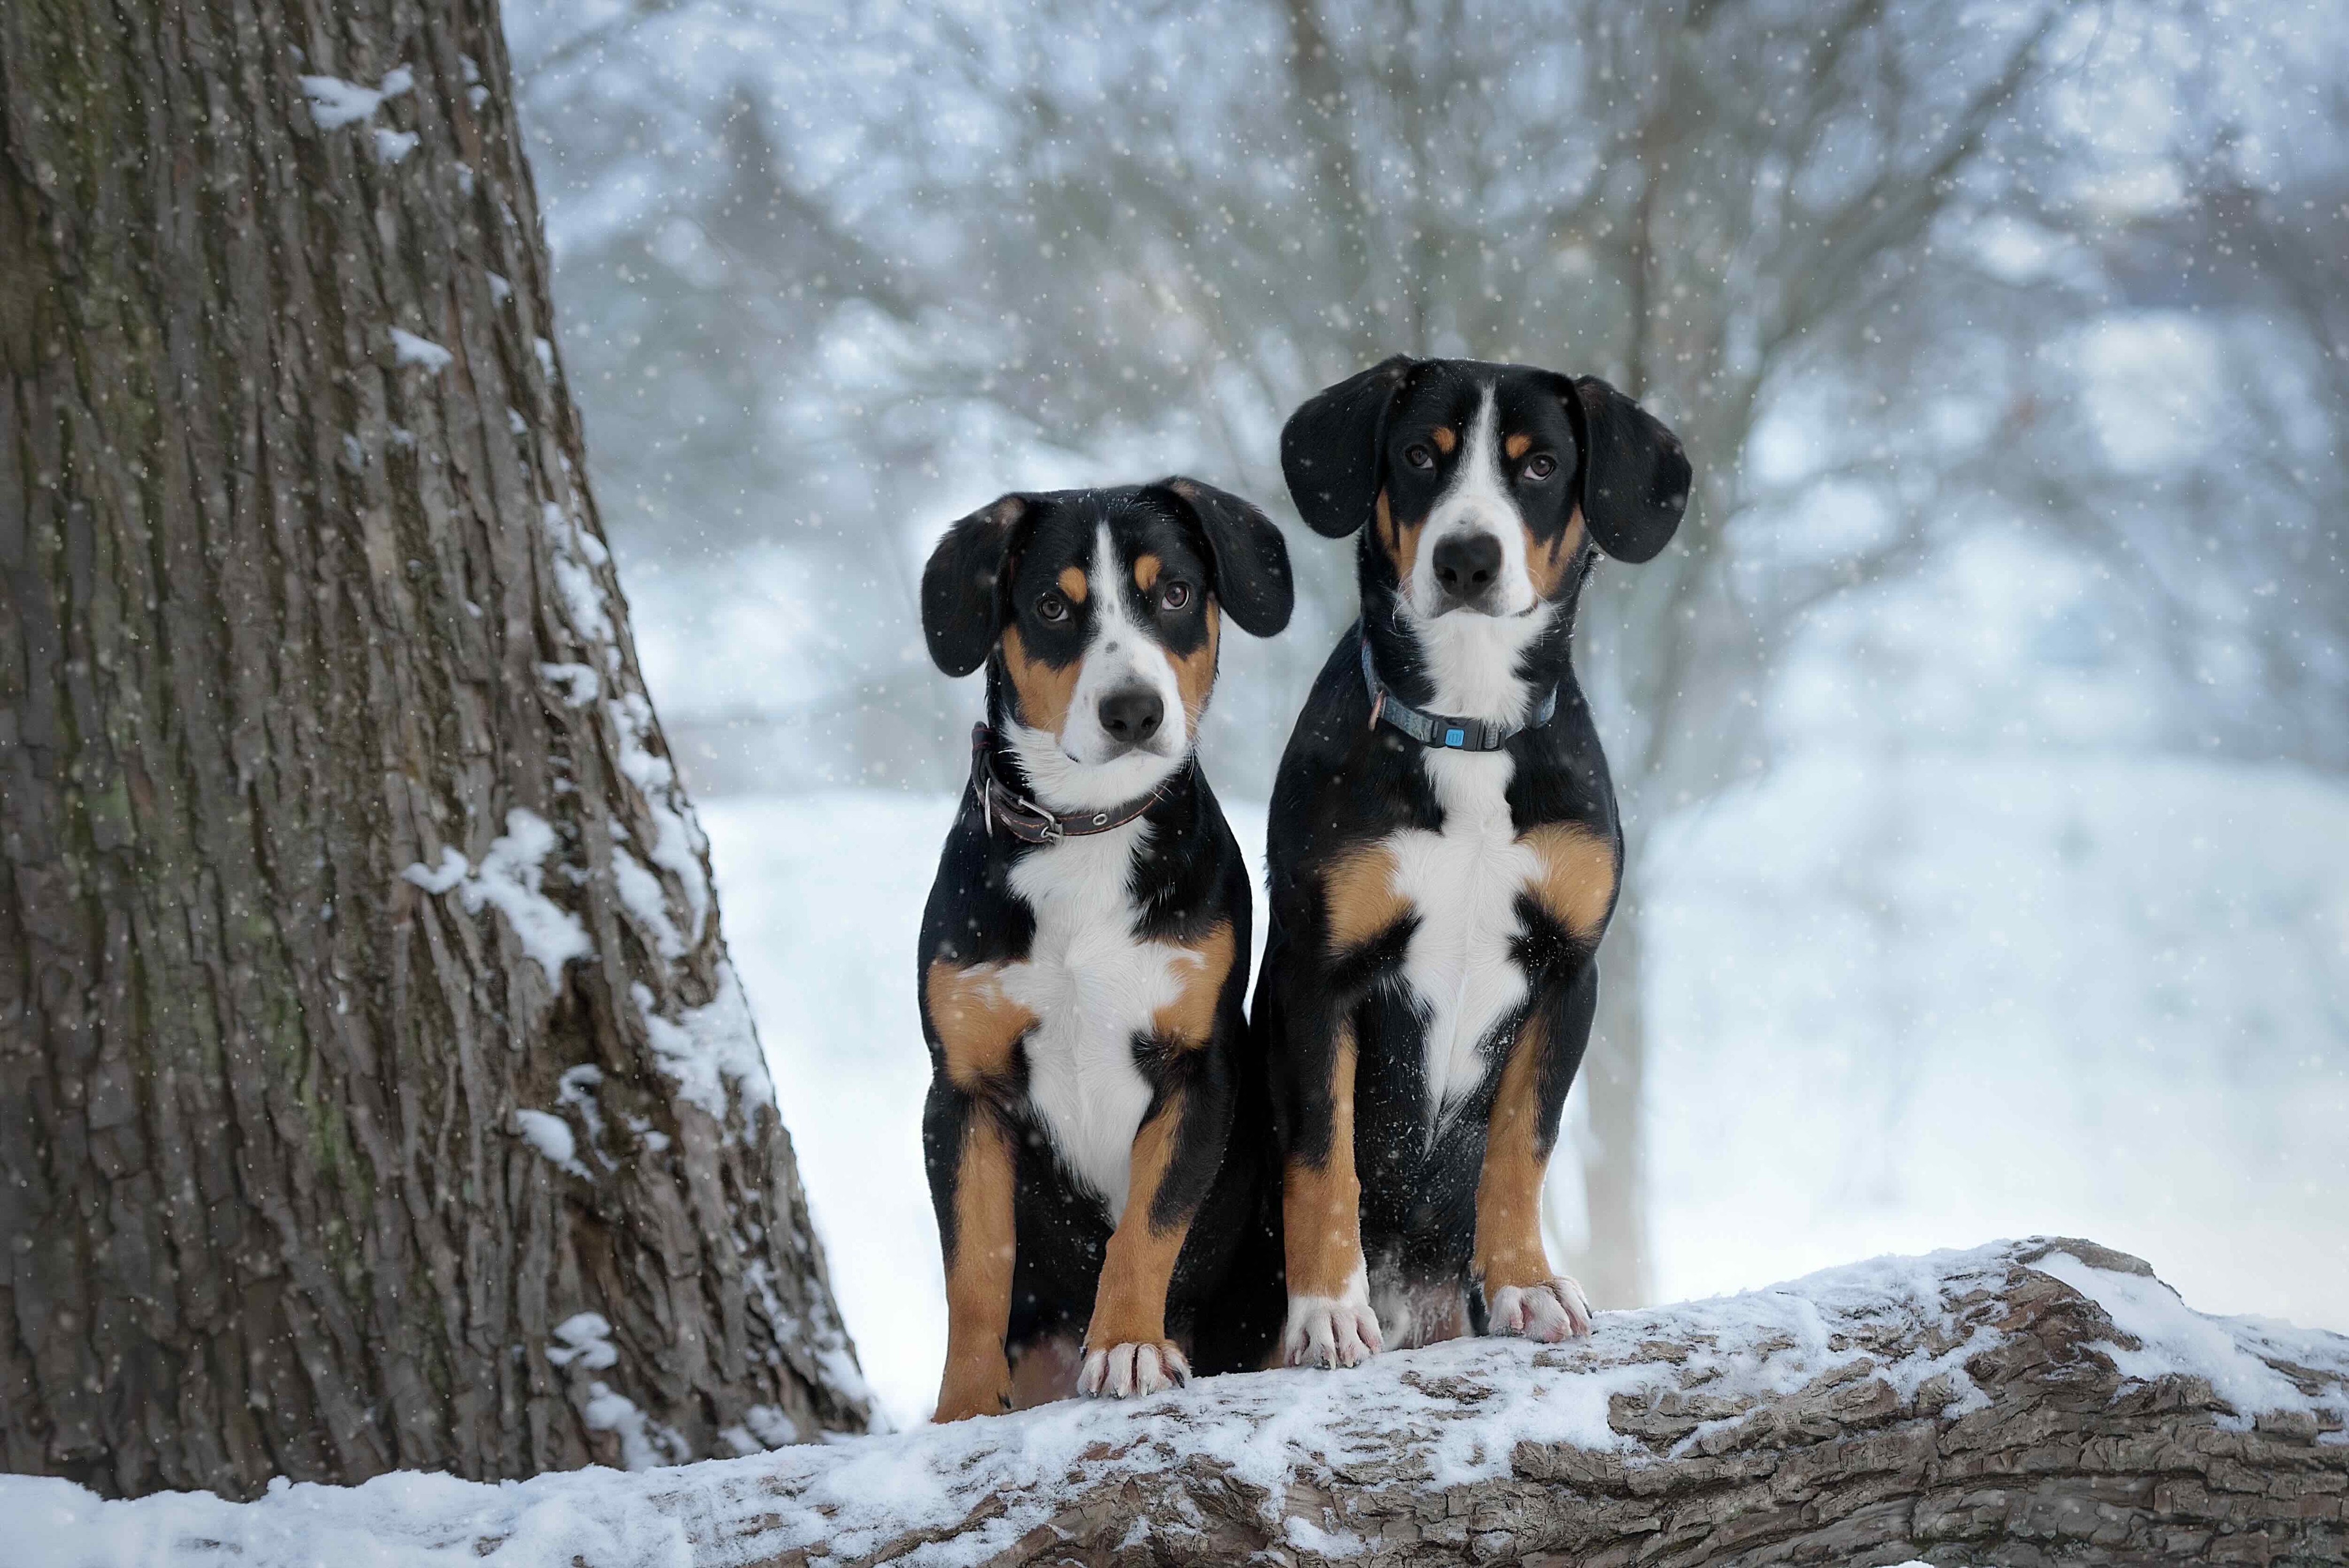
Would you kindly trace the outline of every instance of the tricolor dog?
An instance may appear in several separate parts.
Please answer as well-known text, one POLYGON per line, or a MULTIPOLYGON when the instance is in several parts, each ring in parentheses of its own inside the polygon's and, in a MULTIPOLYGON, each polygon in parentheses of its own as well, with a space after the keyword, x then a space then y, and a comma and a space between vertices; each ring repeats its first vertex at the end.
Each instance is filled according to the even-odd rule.
POLYGON ((954 524, 927 562, 921 594, 930 655, 952 676, 987 667, 987 722, 975 735, 972 784, 946 845, 919 937, 920 1015, 934 1068, 924 1140, 946 1264, 950 1332, 936 1418, 947 1421, 1082 1393, 1146 1395, 1203 1373, 1263 1365, 1279 1327, 1278 1255, 1270 1233, 1264 1095, 1257 1070, 1241 1081, 1252 904, 1247 865, 1192 753, 1216 675, 1223 619, 1266 637, 1286 625, 1294 598, 1285 542, 1268 518, 1247 501, 1188 479, 1143 487, 1007 496, 954 524))
POLYGON ((1637 563, 1662 550, 1682 516, 1692 471, 1672 432, 1604 382, 1525 366, 1396 357, 1325 390, 1296 411, 1282 434, 1283 469, 1303 520, 1333 539, 1357 532, 1361 614, 1321 671, 1279 766, 1269 820, 1269 936, 1251 1022, 1270 1065, 1281 1170, 1288 1361, 1351 1366, 1385 1345, 1417 1345, 1474 1330, 1555 1340, 1588 1331, 1590 1310, 1578 1284, 1552 1271, 1538 1223, 1541 1179, 1594 1017, 1595 951, 1615 904, 1622 848, 1610 779, 1568 655, 1578 597, 1599 553, 1637 563))

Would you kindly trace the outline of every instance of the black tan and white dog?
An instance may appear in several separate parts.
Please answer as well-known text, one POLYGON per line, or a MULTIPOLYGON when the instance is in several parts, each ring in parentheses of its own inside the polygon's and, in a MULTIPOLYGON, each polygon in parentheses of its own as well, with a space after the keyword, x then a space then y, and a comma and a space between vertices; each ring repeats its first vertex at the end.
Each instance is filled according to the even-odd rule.
POLYGON ((1269 822, 1270 926, 1252 1023, 1269 1062, 1282 1171, 1288 1360, 1351 1366, 1380 1348, 1445 1339, 1469 1329, 1554 1340, 1588 1332, 1590 1310, 1578 1285, 1553 1273, 1538 1228, 1541 1179, 1594 1017, 1597 945, 1615 905, 1622 847, 1609 775, 1568 655, 1578 598, 1599 552, 1632 563, 1655 556, 1679 526, 1692 472, 1673 433, 1605 383, 1526 366, 1396 357, 1325 390, 1295 412, 1281 436, 1284 471, 1301 516, 1325 537, 1360 532, 1361 615, 1321 671, 1279 766, 1269 822))
POLYGON ((1247 867, 1192 753, 1216 674, 1222 618, 1260 637, 1283 629, 1294 600, 1286 545, 1273 523, 1246 500, 1186 479, 1143 487, 1007 496, 952 526, 923 576, 923 623, 932 658, 952 676, 986 665, 988 722, 975 732, 972 786, 947 842, 919 938, 920 1011, 935 1073, 924 1122, 926 1160, 945 1255, 950 1333, 936 1418, 945 1421, 1082 1393, 1149 1394, 1202 1373, 1262 1366, 1280 1326, 1279 1261, 1269 1223, 1267 1112, 1258 1068, 1242 1068, 1251 908, 1247 867))

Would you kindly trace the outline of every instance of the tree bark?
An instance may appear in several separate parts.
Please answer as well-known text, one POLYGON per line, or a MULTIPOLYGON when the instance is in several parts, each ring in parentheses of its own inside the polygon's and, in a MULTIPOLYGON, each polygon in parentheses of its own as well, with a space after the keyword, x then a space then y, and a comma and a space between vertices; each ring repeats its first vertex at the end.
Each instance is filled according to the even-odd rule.
POLYGON ((173 1499, 109 1504, 0 1488, 0 1501, 101 1527, 205 1544, 153 1568, 233 1560, 248 1568, 308 1568, 325 1541, 429 1540, 446 1554, 601 1568, 658 1561, 706 1568, 845 1568, 899 1562, 1174 1568, 1196 1564, 1533 1564, 1547 1568, 1710 1568, 1775 1563, 1857 1568, 1917 1561, 1976 1568, 2121 1563, 2335 1565, 2349 1558, 2349 1337, 2190 1313, 2137 1261, 2081 1241, 2040 1241, 1861 1264, 1739 1296, 1600 1317, 1589 1342, 1546 1348, 1490 1339, 1387 1354, 1351 1372, 1287 1371, 1213 1378, 1146 1402, 1067 1402, 1014 1415, 636 1477, 549 1475, 516 1487, 278 1495, 243 1507, 173 1499))
POLYGON ((1702 1310, 1662 1308, 1602 1328, 1592 1345, 1536 1351, 1512 1342, 1440 1347, 1397 1379, 1416 1398, 1391 1402, 1370 1374, 1277 1441, 1278 1477, 1268 1476, 1263 1434, 1304 1400, 1284 1385, 1256 1397, 1241 1422, 1252 1448, 1186 1439, 1180 1410, 1155 1418, 1103 1412, 1073 1467, 993 1465, 1023 1444, 1052 1454, 1040 1432, 1009 1433, 985 1459, 957 1453, 955 1467, 989 1479, 958 1520, 898 1521, 879 1498, 868 1514, 831 1511, 821 1540, 769 1552, 758 1535, 827 1493, 826 1467, 854 1462, 854 1446, 747 1491, 767 1508, 746 1538, 709 1532, 696 1560, 819 1568, 893 1562, 921 1540, 1008 1537, 957 1560, 983 1564, 1204 1565, 1254 1561, 1302 1564, 1521 1563, 1547 1568, 1701 1568, 1777 1563, 1853 1568, 1911 1562, 2020 1568, 2056 1563, 2337 1564, 2349 1558, 2348 1339, 2324 1335, 2329 1364, 2310 1367, 2278 1355, 2252 1320, 2199 1320, 2330 1412, 2237 1410, 2200 1375, 2129 1377, 2116 1359, 2140 1347, 2091 1297, 2032 1265, 2056 1250, 2168 1294, 2143 1262, 2084 1242, 2054 1241, 1911 1261, 1926 1288, 1857 1291, 1806 1280, 1767 1294, 1813 1305, 1744 1340, 1702 1310), (1608 1447, 1543 1439, 1539 1411, 1579 1399, 1602 1415, 1608 1447), (1779 1393, 1755 1387, 1738 1364, 1787 1356, 1798 1384, 1779 1393), (1506 1457, 1446 1434, 1488 1418, 1506 1457))
POLYGON ((495 0, 296 5, 279 0, 30 0, 0 7, 0 1461, 120 1495, 181 1488, 251 1496, 272 1477, 350 1481, 397 1467, 499 1479, 586 1463, 678 1460, 866 1427, 871 1418, 711 900, 706 851, 644 692, 554 338, 538 207, 520 148, 495 0))

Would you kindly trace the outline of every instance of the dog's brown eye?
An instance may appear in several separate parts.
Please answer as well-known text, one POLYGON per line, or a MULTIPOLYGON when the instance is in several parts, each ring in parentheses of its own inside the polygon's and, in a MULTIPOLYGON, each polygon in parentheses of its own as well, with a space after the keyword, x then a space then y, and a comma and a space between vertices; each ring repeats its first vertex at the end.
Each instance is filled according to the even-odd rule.
POLYGON ((1407 464, 1416 469, 1427 469, 1433 467, 1433 457, 1428 447, 1419 444, 1413 444, 1405 449, 1403 456, 1407 464))
POLYGON ((1555 459, 1547 454, 1537 454, 1525 467, 1526 477, 1537 480, 1546 479, 1556 471, 1557 464, 1555 459))
POLYGON ((1180 610, 1189 603, 1192 592, 1186 583, 1177 582, 1165 584, 1160 594, 1162 608, 1170 611, 1180 610))
POLYGON ((1040 597, 1037 603, 1038 614, 1047 622, 1058 623, 1066 619, 1070 612, 1070 607, 1066 600, 1057 593, 1048 593, 1040 597))

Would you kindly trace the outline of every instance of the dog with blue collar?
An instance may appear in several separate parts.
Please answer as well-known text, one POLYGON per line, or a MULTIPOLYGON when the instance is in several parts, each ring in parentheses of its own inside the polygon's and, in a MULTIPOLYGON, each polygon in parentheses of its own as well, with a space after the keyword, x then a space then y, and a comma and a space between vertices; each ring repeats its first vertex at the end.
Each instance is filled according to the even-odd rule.
POLYGON ((1578 602, 1599 556, 1641 563, 1664 549, 1684 513, 1692 468, 1671 430, 1605 382, 1527 366, 1395 357, 1328 388, 1296 410, 1281 435, 1283 469, 1301 517, 1324 537, 1356 535, 1361 614, 1322 668, 1278 771, 1268 830, 1269 934, 1249 1025, 1270 1077, 1287 1297, 1282 1351, 1289 1363, 1351 1367, 1377 1351, 1485 1331, 1552 1341, 1588 1332, 1590 1304, 1547 1257, 1539 1225, 1541 1181, 1596 1013, 1598 945, 1615 906, 1622 854, 1615 798, 1597 733, 1568 656, 1578 602))

